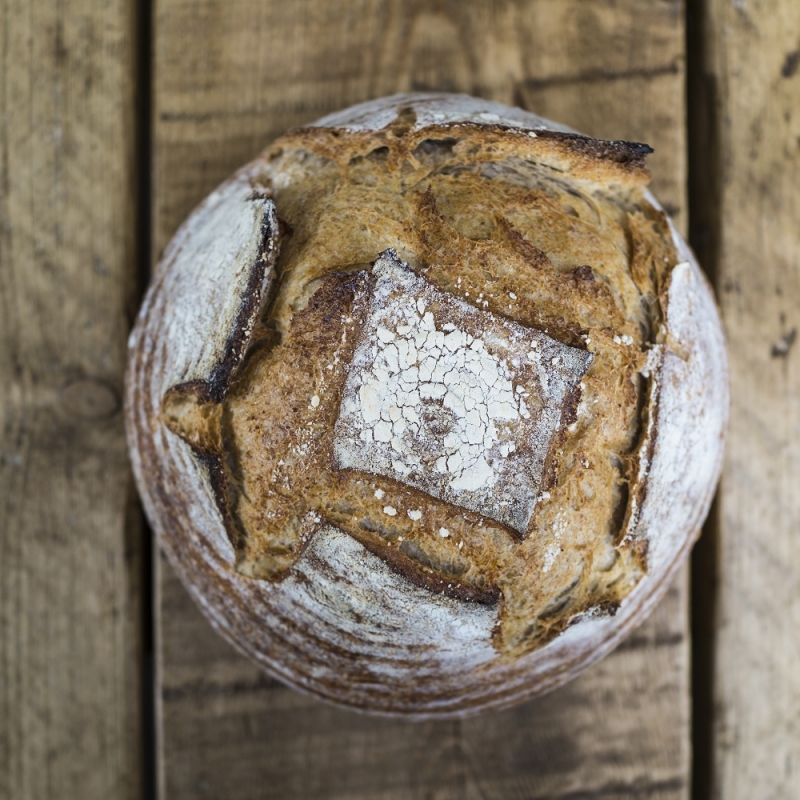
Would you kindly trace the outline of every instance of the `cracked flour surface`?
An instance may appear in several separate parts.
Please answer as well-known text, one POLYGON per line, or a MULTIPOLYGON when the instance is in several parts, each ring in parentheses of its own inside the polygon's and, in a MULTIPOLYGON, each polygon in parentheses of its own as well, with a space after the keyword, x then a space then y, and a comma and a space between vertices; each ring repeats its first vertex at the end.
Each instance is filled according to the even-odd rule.
POLYGON ((368 319, 361 332, 347 377, 335 430, 334 455, 338 467, 356 469, 395 479, 436 497, 490 517, 525 533, 538 496, 546 455, 561 418, 561 409, 568 393, 577 384, 592 359, 586 351, 564 345, 544 333, 484 311, 439 290, 398 260, 393 251, 384 251, 372 269, 377 282, 371 298, 368 319))

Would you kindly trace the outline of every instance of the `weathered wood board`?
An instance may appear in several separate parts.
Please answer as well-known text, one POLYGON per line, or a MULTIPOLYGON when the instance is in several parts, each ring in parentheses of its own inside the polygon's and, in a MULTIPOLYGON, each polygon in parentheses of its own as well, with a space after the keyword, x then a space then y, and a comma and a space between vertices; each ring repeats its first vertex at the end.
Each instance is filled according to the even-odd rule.
POLYGON ((136 300, 135 195, 135 22, 133 2, 6 0, 0 4, 0 797, 4 800, 128 800, 141 797, 140 596, 140 524, 126 452, 120 404, 127 336, 136 300))
POLYGON ((713 796, 727 800, 800 797, 800 420, 800 355, 795 337, 800 326, 800 4, 792 0, 722 2, 710 0, 704 22, 704 64, 713 112, 710 169, 717 178, 717 214, 710 215, 720 300, 729 343, 733 403, 727 459, 719 497, 718 588, 714 649, 713 796))
MULTIPOLYGON (((645 139, 656 147, 654 189, 683 224, 685 216, 684 65, 683 6, 678 2, 548 0, 466 3, 341 2, 256 0, 156 0, 154 80, 154 248, 158 252, 190 209, 220 181, 288 127, 366 98, 414 89, 464 91, 525 106, 598 136, 645 139)), ((579 798, 682 798, 689 795, 689 674, 685 582, 681 578, 652 619, 613 655, 562 690, 511 711, 458 722, 418 724, 366 717, 331 708, 274 683, 218 639, 200 616, 165 562, 158 583, 160 782, 163 799, 222 797, 232 800, 259 798, 579 798)))
MULTIPOLYGON (((119 404, 125 340, 136 298, 136 178, 137 99, 136 10, 129 1, 0 2, 0 781, 0 798, 142 798, 139 524, 126 462, 119 404)), ((482 2, 154 0, 154 249, 156 253, 196 202, 282 130, 362 99, 410 89, 465 91, 527 107, 598 136, 640 139, 654 145, 654 189, 685 230, 684 6, 672 0, 502 0, 482 2)), ((726 473, 720 498, 718 538, 705 549, 720 573, 712 657, 715 718, 698 722, 710 730, 712 795, 721 798, 792 798, 800 785, 800 682, 798 505, 798 323, 800 186, 800 7, 792 0, 694 0, 689 11, 703 24, 696 57, 705 74, 707 116, 689 119, 690 137, 712 136, 697 168, 708 264, 716 274, 730 344, 734 403, 726 473)), ((683 798, 689 793, 689 672, 685 581, 681 579, 652 618, 615 653, 570 686, 515 710, 459 722, 417 724, 365 717, 322 705, 272 682, 215 636, 165 564, 156 593, 160 645, 159 758, 162 798, 683 798)))

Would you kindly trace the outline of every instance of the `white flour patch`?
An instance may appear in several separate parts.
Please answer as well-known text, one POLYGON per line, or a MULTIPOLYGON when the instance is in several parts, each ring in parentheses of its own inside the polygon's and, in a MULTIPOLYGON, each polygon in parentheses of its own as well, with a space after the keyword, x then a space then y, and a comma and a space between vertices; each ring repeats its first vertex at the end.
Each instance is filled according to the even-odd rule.
POLYGON ((557 545, 549 545, 545 552, 542 570, 545 574, 550 570, 555 562, 557 556, 560 552, 560 547, 557 545))
POLYGON ((568 392, 575 387, 592 359, 588 352, 565 345, 542 333, 476 308, 437 289, 398 260, 392 250, 384 252, 372 268, 376 281, 369 312, 348 372, 335 431, 334 454, 338 466, 389 476, 444 500, 492 517, 524 533, 539 492, 544 462, 568 392))

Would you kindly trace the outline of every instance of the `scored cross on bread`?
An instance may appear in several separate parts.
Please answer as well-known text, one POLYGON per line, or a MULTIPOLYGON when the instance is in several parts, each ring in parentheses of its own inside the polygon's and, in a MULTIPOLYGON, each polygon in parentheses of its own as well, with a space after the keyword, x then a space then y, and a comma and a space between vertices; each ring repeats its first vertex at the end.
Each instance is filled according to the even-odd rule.
MULTIPOLYGON (((633 336, 596 330, 599 321, 626 330, 605 287, 587 266, 559 274, 544 254, 516 237, 510 224, 499 224, 500 243, 484 243, 483 259, 505 260, 490 287, 479 285, 458 254, 458 245, 429 188, 416 197, 424 242, 445 241, 450 261, 411 269, 392 249, 384 251, 371 266, 332 271, 311 282, 282 337, 264 323, 276 309, 266 308, 252 333, 256 340, 231 384, 214 393, 198 382, 173 387, 164 397, 164 421, 214 466, 216 499, 243 575, 280 582, 287 575, 316 532, 330 524, 346 532, 411 581, 430 590, 466 601, 501 604, 496 640, 509 648, 519 643, 519 636, 503 636, 504 610, 530 589, 519 577, 529 571, 529 551, 519 547, 537 525, 532 515, 537 505, 549 502, 568 438, 577 433, 584 374, 594 358, 589 346, 603 358, 611 351, 626 358, 631 381, 641 361, 630 357, 633 336), (526 291, 526 273, 561 297, 560 316, 551 319, 526 291), (579 312, 568 320, 564 310, 573 307, 579 312)), ((610 563, 583 602, 585 609, 612 608, 644 572, 643 553, 634 547, 605 557, 610 563)), ((540 572, 548 573, 562 544, 557 520, 541 558, 540 572)), ((588 457, 571 455, 580 472, 593 469, 588 457)), ((536 638, 553 636, 559 627, 542 625, 536 638)))

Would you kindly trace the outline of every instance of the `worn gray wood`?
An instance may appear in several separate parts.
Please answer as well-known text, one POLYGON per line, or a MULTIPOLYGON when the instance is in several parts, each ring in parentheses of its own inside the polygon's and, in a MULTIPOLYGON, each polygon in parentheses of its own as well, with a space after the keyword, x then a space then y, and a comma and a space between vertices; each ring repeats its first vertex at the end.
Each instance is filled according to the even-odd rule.
MULTIPOLYGON (((672 2, 549 0, 467 3, 346 2, 254 0, 156 0, 154 83, 154 250, 158 252, 190 209, 220 181, 288 127, 369 97, 414 89, 465 91, 524 106, 599 136, 642 139, 656 145, 654 189, 682 224, 685 216, 683 6, 672 2)), ((682 576, 654 616, 614 654, 562 690, 513 710, 458 722, 418 724, 366 717, 320 704, 271 681, 214 635, 165 563, 161 563, 158 590, 160 779, 162 798, 304 798, 407 800, 422 798, 686 798, 689 774, 689 667, 685 582, 682 576)))
POLYGON ((714 661, 713 796, 727 800, 800 797, 800 523, 800 355, 796 341, 800 318, 800 5, 794 0, 709 1, 705 21, 705 70, 712 112, 710 149, 718 206, 710 233, 717 252, 717 280, 730 349, 733 401, 726 469, 719 497, 718 588, 714 661))
POLYGON ((0 5, 0 798, 11 800, 124 800, 141 796, 139 522, 127 460, 120 405, 126 337, 136 294, 135 227, 133 2, 68 0, 56 4, 37 0, 1 0, 0 5))

